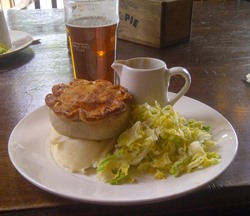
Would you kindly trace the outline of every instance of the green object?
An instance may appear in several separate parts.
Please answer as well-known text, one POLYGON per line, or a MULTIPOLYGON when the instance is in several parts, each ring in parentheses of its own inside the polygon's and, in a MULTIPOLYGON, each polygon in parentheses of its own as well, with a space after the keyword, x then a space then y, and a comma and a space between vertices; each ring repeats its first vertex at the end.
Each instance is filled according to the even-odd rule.
POLYGON ((8 47, 3 44, 0 44, 0 54, 4 54, 5 53, 10 52, 10 48, 9 50, 8 47))
POLYGON ((100 180, 113 184, 120 184, 124 182, 129 182, 131 183, 135 181, 135 175, 142 173, 149 172, 157 179, 161 179, 165 178, 169 175, 173 175, 177 177, 181 174, 191 172, 194 170, 203 168, 220 163, 220 155, 216 152, 210 152, 209 149, 217 144, 212 139, 212 135, 209 126, 204 125, 203 122, 194 120, 187 120, 179 115, 170 105, 163 108, 157 103, 153 106, 146 104, 133 106, 132 111, 131 126, 119 136, 115 151, 100 162, 97 168, 97 175, 100 180))

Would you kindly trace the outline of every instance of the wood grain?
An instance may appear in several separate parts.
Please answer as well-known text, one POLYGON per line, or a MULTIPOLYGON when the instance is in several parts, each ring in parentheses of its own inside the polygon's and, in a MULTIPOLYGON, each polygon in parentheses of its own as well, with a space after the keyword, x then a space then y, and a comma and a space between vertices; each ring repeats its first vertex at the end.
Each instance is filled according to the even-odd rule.
MULTIPOLYGON (((250 73, 250 2, 229 0, 216 2, 212 1, 194 1, 192 24, 192 32, 190 41, 163 49, 152 48, 125 41, 119 40, 117 50, 117 59, 126 59, 141 56, 155 57, 166 61, 169 67, 182 66, 188 69, 192 77, 192 84, 187 95, 208 105, 215 109, 228 119, 235 129, 238 136, 239 144, 238 153, 234 161, 226 171, 212 182, 198 191, 174 200, 147 205, 131 206, 104 206, 76 202, 55 196, 35 187, 21 176, 12 165, 8 155, 8 140, 12 130, 23 117, 44 104, 44 97, 51 90, 51 86, 56 83, 67 82, 73 78, 70 58, 68 54, 63 14, 62 10, 53 9, 49 10, 34 10, 10 11, 6 12, 10 28, 27 32, 31 34, 36 38, 41 38, 41 43, 29 47, 9 58, 0 58, 0 167, 1 171, 0 184, 0 211, 2 215, 106 215, 113 214, 128 215, 132 214, 141 215, 198 215, 213 215, 213 213, 238 213, 243 216, 250 206, 250 165, 249 161, 250 151, 250 138, 249 134, 250 122, 250 86, 242 82, 241 77, 250 73)), ((179 87, 174 81, 181 78, 175 77, 170 87, 172 91, 177 91, 179 87)))
POLYGON ((149 1, 139 0, 135 1, 127 0, 120 0, 120 20, 118 32, 118 38, 144 45, 158 48, 179 43, 188 40, 190 36, 192 11, 193 0, 171 1, 167 1, 157 0, 149 1))

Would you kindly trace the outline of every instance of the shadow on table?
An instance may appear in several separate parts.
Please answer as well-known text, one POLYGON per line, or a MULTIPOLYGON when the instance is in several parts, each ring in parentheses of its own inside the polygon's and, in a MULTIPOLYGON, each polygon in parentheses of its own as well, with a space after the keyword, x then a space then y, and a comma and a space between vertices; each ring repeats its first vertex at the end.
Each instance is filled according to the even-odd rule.
POLYGON ((30 48, 29 47, 19 52, 15 53, 14 54, 3 57, 0 58, 0 73, 2 73, 10 71, 10 70, 18 68, 28 63, 35 55, 34 51, 30 48))

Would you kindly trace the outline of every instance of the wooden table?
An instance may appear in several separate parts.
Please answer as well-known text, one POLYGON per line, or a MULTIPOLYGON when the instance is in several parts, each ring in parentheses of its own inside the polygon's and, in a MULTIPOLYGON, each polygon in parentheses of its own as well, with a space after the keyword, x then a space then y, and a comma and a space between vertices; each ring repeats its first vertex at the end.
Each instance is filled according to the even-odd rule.
MULTIPOLYGON (((241 215, 250 209, 250 104, 250 85, 242 82, 242 76, 250 73, 250 2, 246 1, 195 1, 194 5, 192 25, 192 33, 190 41, 174 46, 161 49, 152 48, 124 41, 118 40, 117 59, 126 59, 139 56, 147 56, 159 58, 167 62, 169 67, 179 65, 188 69, 192 77, 192 86, 186 95, 212 107, 226 117, 236 130, 239 142, 239 149, 236 158, 227 170, 215 180, 198 191, 174 200, 145 205, 125 206, 110 206, 81 203, 62 198, 48 193, 38 188, 23 178, 12 165, 8 155, 8 139, 15 125, 25 116, 44 104, 44 97, 55 83, 67 82, 73 78, 70 59, 67 51, 63 11, 54 9, 48 10, 41 10, 5 11, 10 28, 30 33, 35 39, 40 37, 41 43, 29 47, 11 57, 0 59, 0 168, 1 172, 0 183, 0 210, 2 215, 54 215, 108 215, 112 214, 127 215, 133 214, 140 215, 157 215, 161 214, 172 215, 213 215, 213 213, 237 213, 241 215)), ((177 87, 173 85, 170 90, 175 91, 177 87)))

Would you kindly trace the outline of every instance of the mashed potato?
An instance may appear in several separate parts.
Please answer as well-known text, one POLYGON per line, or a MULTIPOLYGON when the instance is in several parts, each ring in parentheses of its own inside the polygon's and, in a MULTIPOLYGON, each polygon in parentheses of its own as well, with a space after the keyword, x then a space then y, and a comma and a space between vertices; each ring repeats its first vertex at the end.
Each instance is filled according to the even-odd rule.
POLYGON ((112 149, 116 141, 116 138, 108 139, 110 140, 98 141, 78 139, 71 138, 60 134, 54 129, 52 129, 50 139, 50 144, 51 152, 55 161, 68 172, 80 173, 84 173, 86 169, 92 167, 96 167, 99 161, 105 157, 112 149))

